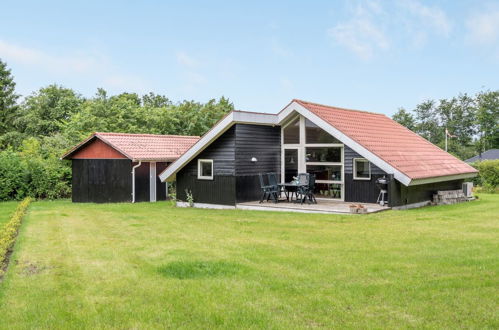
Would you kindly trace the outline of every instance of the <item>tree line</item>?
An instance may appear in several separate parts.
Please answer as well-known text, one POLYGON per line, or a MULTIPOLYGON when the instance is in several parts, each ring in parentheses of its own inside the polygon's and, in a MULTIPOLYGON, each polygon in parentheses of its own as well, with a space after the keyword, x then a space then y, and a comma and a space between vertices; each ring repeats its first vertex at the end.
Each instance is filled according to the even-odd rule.
POLYGON ((433 100, 427 100, 419 104, 411 111, 401 108, 393 115, 393 119, 443 149, 445 148, 445 137, 447 133, 448 151, 460 159, 468 159, 486 150, 499 148, 499 90, 494 91, 482 91, 473 96, 462 94, 449 99, 433 100))
POLYGON ((14 77, 4 61, 0 60, 0 200, 19 199, 29 196, 40 198, 58 198, 70 196, 71 170, 69 161, 62 161, 58 158, 70 148, 95 131, 110 132, 188 135, 202 135, 208 130, 222 117, 234 108, 232 102, 223 96, 204 103, 187 100, 174 102, 165 96, 152 93, 141 95, 134 93, 123 93, 111 96, 103 89, 99 88, 93 97, 84 97, 70 88, 54 85, 44 87, 23 98, 16 93, 14 77))
MULTIPOLYGON (((191 135, 203 135, 222 117, 235 107, 225 96, 203 103, 185 100, 180 102, 174 102, 165 96, 152 93, 141 95, 134 93, 123 93, 111 96, 103 89, 99 88, 93 97, 84 97, 72 89, 50 84, 25 97, 16 94, 14 77, 4 61, 0 60, 0 200, 21 199, 28 195, 37 198, 58 198, 70 196, 71 173, 70 162, 58 159, 63 153, 95 131, 110 132, 191 135)), ((413 110, 399 109, 393 119, 442 148, 445 142, 445 128, 450 132, 448 151, 464 160, 486 149, 499 148, 499 91, 485 91, 472 96, 462 94, 456 97, 437 101, 429 100, 418 104, 413 110)))

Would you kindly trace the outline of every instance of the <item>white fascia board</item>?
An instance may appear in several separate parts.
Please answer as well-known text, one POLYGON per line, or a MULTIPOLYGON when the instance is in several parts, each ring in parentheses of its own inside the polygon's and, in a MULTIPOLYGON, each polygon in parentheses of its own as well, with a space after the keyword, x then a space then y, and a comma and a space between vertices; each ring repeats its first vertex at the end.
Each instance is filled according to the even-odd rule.
POLYGON ((289 105, 278 114, 278 122, 280 123, 294 111, 299 113, 327 132, 340 141, 348 146, 360 155, 368 160, 384 171, 389 174, 393 174, 395 179, 396 179, 406 186, 410 185, 412 179, 407 176, 367 149, 337 129, 327 122, 304 107, 296 102, 293 102, 289 105))
POLYGON ((264 125, 278 125, 277 114, 272 114, 258 113, 238 111, 233 111, 233 121, 237 123, 257 124, 264 125))
POLYGON ((456 180, 470 178, 472 178, 478 175, 478 173, 464 173, 462 174, 452 175, 436 177, 425 178, 419 179, 415 179, 410 182, 409 186, 412 186, 425 184, 438 182, 456 180))
POLYGON ((169 179, 174 175, 185 165, 193 159, 216 139, 234 124, 241 123, 263 125, 277 125, 277 116, 278 115, 237 111, 233 111, 224 118, 202 137, 188 150, 175 161, 166 168, 159 176, 160 180, 163 182, 169 179))

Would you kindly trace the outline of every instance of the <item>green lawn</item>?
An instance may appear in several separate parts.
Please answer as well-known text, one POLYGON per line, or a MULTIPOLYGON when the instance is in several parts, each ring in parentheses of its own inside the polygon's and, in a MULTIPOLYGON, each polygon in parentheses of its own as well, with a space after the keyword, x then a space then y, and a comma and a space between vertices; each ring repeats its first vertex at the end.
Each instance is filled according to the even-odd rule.
POLYGON ((499 195, 484 195, 476 202, 406 211, 391 211, 364 216, 331 215, 246 211, 185 209, 174 208, 165 203, 119 204, 73 204, 66 201, 33 203, 22 227, 9 270, 0 288, 0 327, 7 328, 216 328, 284 328, 289 329, 313 327, 335 328, 499 328, 499 195))
POLYGON ((0 228, 2 228, 3 224, 9 220, 16 208, 19 202, 15 201, 10 201, 8 202, 0 202, 0 228))

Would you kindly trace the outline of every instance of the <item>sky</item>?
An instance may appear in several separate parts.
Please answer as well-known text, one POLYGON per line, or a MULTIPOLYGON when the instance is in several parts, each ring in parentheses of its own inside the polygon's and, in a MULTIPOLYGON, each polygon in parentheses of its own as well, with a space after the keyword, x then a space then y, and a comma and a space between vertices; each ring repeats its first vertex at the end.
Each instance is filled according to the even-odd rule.
POLYGON ((499 86, 499 1, 423 1, 419 0, 377 1, 131 1, 0 1, 0 59, 7 63, 15 78, 18 93, 25 96, 42 87, 55 83, 75 90, 84 96, 92 97, 100 86, 112 94, 127 92, 163 94, 175 101, 187 100, 205 101, 223 96, 228 97, 239 110, 276 113, 294 98, 341 107, 379 112, 391 115, 401 107, 412 109, 423 100, 448 98, 463 93, 473 94, 481 90, 497 90, 499 86))

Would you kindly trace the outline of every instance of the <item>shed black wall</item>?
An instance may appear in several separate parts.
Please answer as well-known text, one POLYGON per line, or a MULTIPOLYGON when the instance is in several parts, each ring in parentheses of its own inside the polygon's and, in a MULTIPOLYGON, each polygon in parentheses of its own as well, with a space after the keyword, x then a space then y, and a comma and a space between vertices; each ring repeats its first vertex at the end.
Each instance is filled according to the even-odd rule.
POLYGON ((72 162, 72 202, 94 202, 98 203, 115 202, 130 202, 132 185, 131 182, 131 161, 127 159, 74 159, 72 162))
MULTIPOLYGON (((135 169, 135 202, 146 202, 150 201, 150 189, 149 191, 150 183, 150 178, 149 174, 150 168, 149 170, 150 164, 147 162, 142 162, 140 166, 135 169)), ((136 163, 132 164, 136 166, 136 163)))

